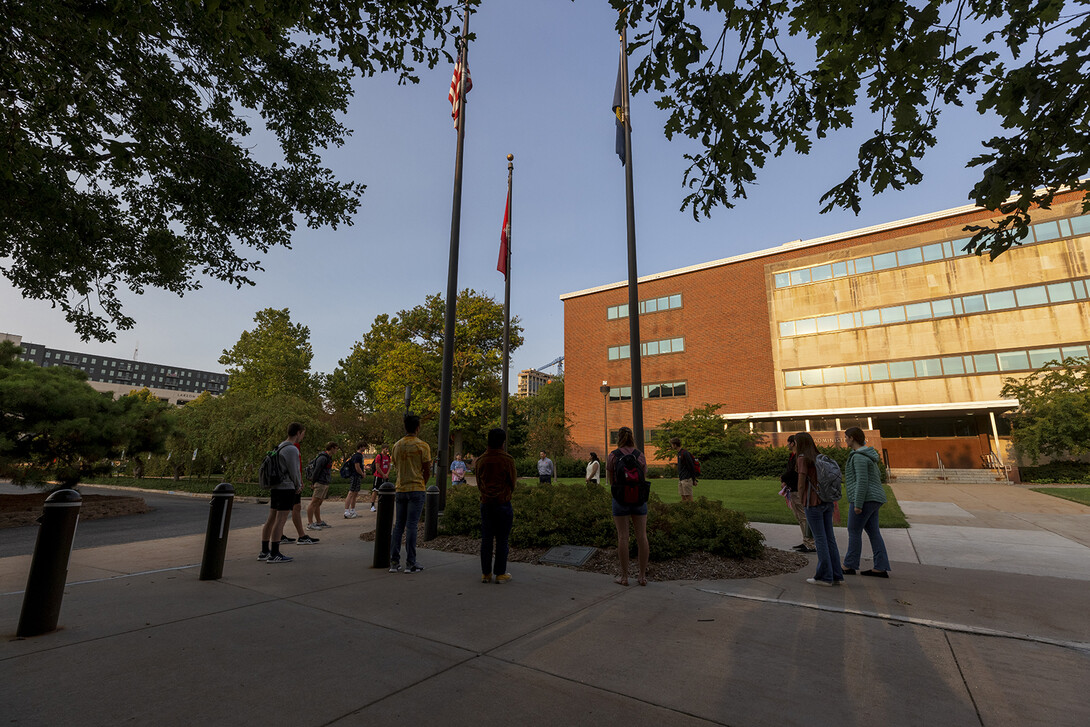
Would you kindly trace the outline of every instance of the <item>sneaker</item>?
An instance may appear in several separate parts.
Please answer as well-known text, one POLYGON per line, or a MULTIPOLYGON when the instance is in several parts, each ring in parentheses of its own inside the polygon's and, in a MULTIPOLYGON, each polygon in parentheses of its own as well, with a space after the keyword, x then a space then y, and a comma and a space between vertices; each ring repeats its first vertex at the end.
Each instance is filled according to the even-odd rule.
POLYGON ((306 530, 314 531, 323 529, 320 523, 310 523, 306 526, 306 530))
POLYGON ((304 535, 298 539, 297 544, 315 544, 319 542, 319 539, 304 535))
POLYGON ((389 569, 389 573, 396 573, 401 572, 402 568, 399 563, 392 563, 389 569))
POLYGON ((805 581, 812 585, 816 585, 828 587, 832 587, 833 583, 828 581, 818 580, 814 578, 809 578, 805 581))
POLYGON ((496 576, 495 581, 497 584, 508 583, 512 578, 512 576, 509 572, 504 574, 496 576))
POLYGON ((359 517, 357 513, 353 510, 354 511, 349 511, 344 514, 344 518, 349 519, 355 518, 359 517))
POLYGON ((268 559, 270 555, 270 551, 262 551, 259 553, 258 560, 260 561, 264 561, 268 559))
POLYGON ((485 574, 483 575, 482 576, 482 583, 491 583, 492 581, 492 575, 490 574, 485 574))
POLYGON ((377 512, 377 509, 375 505, 371 505, 370 510, 370 512, 377 512))
POLYGON ((282 536, 279 544, 292 544, 296 543, 296 538, 291 538, 287 536, 282 536))
POLYGON ((412 565, 407 568, 405 572, 411 574, 420 572, 424 570, 423 566, 416 565, 412 565))
POLYGON ((327 528, 331 528, 332 526, 324 521, 320 521, 314 524, 317 526, 323 529, 327 528))
POLYGON ((274 555, 270 554, 266 561, 268 563, 284 563, 293 561, 295 559, 293 557, 282 554, 276 554, 274 555))

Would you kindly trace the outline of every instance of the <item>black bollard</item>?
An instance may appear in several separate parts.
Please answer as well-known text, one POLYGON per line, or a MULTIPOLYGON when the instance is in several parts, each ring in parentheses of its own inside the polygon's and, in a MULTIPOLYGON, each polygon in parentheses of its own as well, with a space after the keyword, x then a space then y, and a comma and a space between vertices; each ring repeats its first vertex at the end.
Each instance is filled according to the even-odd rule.
POLYGON ((210 512, 203 553, 199 580, 216 580, 222 577, 223 568, 235 492, 231 483, 221 483, 214 489, 210 505, 210 512))
POLYGON ((425 527, 424 540, 429 541, 435 539, 438 533, 438 522, 440 499, 440 490, 438 486, 434 485, 429 485, 426 490, 425 513, 425 527))
POLYGON ((390 482, 386 482, 378 488, 376 527, 376 535, 374 549, 373 567, 385 569, 390 566, 390 552, 391 536, 394 518, 396 489, 395 485, 390 482))
POLYGON ((68 564, 73 544, 82 498, 76 490, 64 489, 53 493, 45 501, 35 548, 32 559, 17 631, 17 637, 31 637, 56 630, 66 582, 68 564))

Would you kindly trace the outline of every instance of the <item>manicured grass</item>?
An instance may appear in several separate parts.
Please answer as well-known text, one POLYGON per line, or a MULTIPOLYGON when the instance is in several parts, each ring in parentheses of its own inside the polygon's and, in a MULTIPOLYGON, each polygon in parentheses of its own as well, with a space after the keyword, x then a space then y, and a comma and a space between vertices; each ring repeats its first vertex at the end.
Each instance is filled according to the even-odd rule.
POLYGON ((1076 488, 1078 487, 1064 488, 1053 488, 1044 487, 1040 488, 1031 488, 1033 491, 1079 503, 1090 506, 1090 487, 1076 488))
MULTIPOLYGON (((705 497, 709 499, 722 501, 726 507, 743 512, 751 522, 798 524, 783 497, 778 494, 781 485, 778 480, 766 479, 749 480, 700 480, 694 491, 694 497, 705 497)), ((884 485, 887 501, 880 511, 879 525, 884 528, 907 528, 908 524, 891 489, 884 485)), ((680 502, 676 480, 658 479, 651 481, 651 489, 665 503, 680 502)), ((847 501, 841 500, 841 526, 847 526, 847 501)), ((558 478, 557 482, 567 484, 582 482, 579 478, 558 478)))

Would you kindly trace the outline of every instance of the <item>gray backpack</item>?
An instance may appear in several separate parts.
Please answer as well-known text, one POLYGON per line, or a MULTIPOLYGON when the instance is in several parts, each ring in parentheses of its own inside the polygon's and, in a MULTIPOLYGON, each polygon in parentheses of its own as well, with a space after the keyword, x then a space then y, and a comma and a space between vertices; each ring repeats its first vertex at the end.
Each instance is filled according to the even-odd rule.
POLYGON ((818 496, 824 502, 834 502, 841 499, 841 489, 842 473, 836 462, 826 454, 819 453, 815 464, 818 496))

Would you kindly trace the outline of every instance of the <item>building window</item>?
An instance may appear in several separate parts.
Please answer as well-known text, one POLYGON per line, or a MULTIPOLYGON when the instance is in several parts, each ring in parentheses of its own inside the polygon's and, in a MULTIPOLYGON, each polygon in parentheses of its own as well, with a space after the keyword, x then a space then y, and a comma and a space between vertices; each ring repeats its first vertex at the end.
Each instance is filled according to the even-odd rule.
MULTIPOLYGON (((663 311, 682 307, 682 293, 677 294, 644 300, 639 302, 639 311, 641 315, 663 311)), ((607 308, 607 319, 611 320, 628 317, 628 303, 616 306, 611 306, 607 308)))

